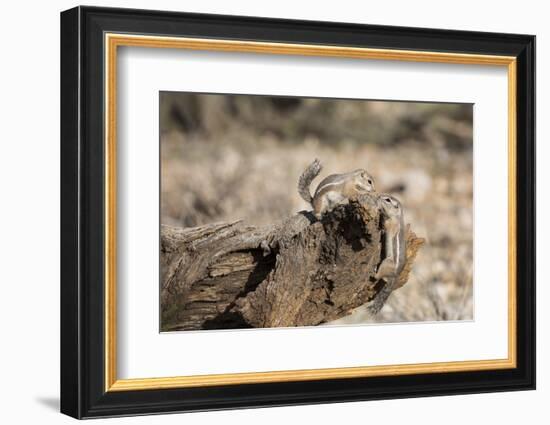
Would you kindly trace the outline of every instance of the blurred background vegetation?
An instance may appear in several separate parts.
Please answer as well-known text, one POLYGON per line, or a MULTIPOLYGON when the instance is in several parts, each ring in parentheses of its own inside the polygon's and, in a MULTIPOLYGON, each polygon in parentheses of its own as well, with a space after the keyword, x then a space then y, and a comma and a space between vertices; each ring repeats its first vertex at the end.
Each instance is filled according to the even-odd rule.
MULTIPOLYGON (((320 178, 313 182, 312 189, 326 175, 364 167, 374 176, 378 192, 391 192, 403 202, 406 219, 417 234, 428 240, 421 251, 408 284, 394 293, 375 321, 379 322, 461 320, 473 318, 472 264, 473 192, 472 105, 410 102, 346 100, 240 95, 221 95, 163 92, 160 96, 161 170, 161 222, 168 225, 190 227, 220 221, 243 219, 252 224, 260 225, 275 222, 309 206, 298 196, 296 188, 299 175, 314 158, 319 158, 324 167, 320 178)), ((369 321, 364 309, 360 308, 351 315, 332 324, 364 323, 369 321)))

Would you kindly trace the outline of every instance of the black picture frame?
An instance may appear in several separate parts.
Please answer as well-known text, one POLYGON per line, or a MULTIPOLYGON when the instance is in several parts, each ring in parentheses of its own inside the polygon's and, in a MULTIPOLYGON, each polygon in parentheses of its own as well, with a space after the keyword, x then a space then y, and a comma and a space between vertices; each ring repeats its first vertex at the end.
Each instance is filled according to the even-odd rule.
POLYGON ((61 337, 61 412, 79 418, 322 403, 535 389, 535 37, 530 35, 474 32, 275 19, 88 7, 77 7, 61 13, 61 337), (513 56, 517 58, 517 336, 517 367, 512 369, 288 382, 111 392, 105 391, 104 292, 104 179, 105 173, 104 154, 104 36, 106 32, 147 34, 190 37, 389 49, 513 56))

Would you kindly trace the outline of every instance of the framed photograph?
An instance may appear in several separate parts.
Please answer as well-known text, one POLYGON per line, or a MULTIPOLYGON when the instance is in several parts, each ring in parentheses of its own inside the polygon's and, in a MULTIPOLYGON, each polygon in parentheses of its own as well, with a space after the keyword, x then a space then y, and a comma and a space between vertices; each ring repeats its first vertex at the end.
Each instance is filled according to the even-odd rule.
POLYGON ((534 130, 535 36, 119 9, 79 7, 61 13, 61 243, 61 412, 80 418, 535 389, 535 149, 534 130))

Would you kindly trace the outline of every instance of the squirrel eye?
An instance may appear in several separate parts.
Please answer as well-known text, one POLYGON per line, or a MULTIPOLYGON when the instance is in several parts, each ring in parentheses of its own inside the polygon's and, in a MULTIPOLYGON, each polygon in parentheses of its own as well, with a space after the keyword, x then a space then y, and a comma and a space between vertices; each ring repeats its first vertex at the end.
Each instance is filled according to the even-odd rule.
POLYGON ((367 180, 370 185, 372 185, 372 183, 373 183, 371 179, 369 179, 367 180))
POLYGON ((390 198, 386 198, 384 199, 387 203, 391 203, 391 202, 390 198))

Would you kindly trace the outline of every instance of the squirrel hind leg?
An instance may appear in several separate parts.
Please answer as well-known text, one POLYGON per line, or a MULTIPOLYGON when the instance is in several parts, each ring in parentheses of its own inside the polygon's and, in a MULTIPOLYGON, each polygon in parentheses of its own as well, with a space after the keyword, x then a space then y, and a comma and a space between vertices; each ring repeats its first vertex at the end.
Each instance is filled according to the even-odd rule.
POLYGON ((396 276, 395 269, 396 271, 396 264, 393 258, 385 258, 379 266, 375 276, 376 280, 391 278, 395 278, 396 276))
POLYGON ((317 219, 320 219, 322 215, 325 211, 327 208, 326 201, 325 197, 318 197, 314 198, 312 203, 313 209, 314 214, 317 219))
POLYGON ((312 203, 315 215, 319 220, 322 214, 333 209, 336 205, 347 203, 348 199, 340 194, 336 192, 327 192, 321 196, 315 197, 312 203))
POLYGON ((341 194, 337 192, 328 192, 323 197, 324 199, 324 203, 325 207, 323 211, 328 211, 333 209, 338 205, 345 204, 349 203, 349 199, 341 194))

